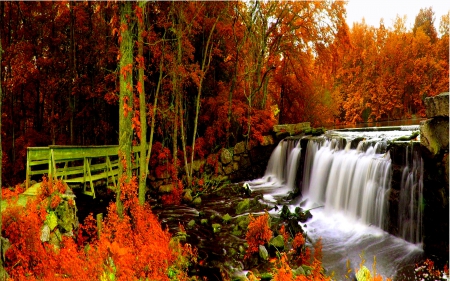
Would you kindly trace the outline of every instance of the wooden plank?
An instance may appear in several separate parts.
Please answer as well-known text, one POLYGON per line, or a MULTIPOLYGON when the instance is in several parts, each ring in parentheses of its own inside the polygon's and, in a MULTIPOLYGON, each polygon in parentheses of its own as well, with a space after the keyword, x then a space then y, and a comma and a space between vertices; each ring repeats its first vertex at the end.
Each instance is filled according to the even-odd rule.
POLYGON ((44 159, 46 160, 32 160, 34 161, 28 160, 27 159, 27 163, 29 161, 29 165, 30 167, 32 166, 41 165, 48 164, 48 159, 44 159))
POLYGON ((114 170, 112 171, 114 172, 104 172, 97 174, 91 175, 90 177, 86 177, 82 176, 83 177, 70 178, 65 180, 66 183, 79 183, 90 182, 90 180, 95 181, 102 179, 106 179, 113 176, 117 176, 118 174, 118 169, 114 170))

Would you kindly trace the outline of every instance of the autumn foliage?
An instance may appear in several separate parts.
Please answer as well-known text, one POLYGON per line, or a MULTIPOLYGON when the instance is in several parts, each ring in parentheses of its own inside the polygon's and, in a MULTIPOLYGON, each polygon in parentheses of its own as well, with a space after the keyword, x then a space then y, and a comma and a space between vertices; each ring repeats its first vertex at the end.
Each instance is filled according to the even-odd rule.
MULTIPOLYGON (((228 1, 146 2, 143 6, 134 1, 126 23, 130 27, 138 25, 142 42, 133 44, 131 54, 134 59, 120 70, 120 43, 125 26, 120 26, 120 12, 122 3, 109 1, 92 2, 2 1, 0 5, 0 23, 3 54, 1 63, 3 99, 2 110, 3 174, 9 174, 4 183, 12 186, 23 180, 27 147, 54 144, 90 145, 117 144, 118 134, 119 79, 125 75, 133 80, 129 86, 132 93, 122 111, 132 118, 133 138, 137 145, 141 139, 141 120, 147 121, 155 146, 159 143, 161 147, 152 152, 150 169, 157 176, 179 178, 183 166, 196 159, 215 153, 223 146, 231 146, 241 141, 257 143, 278 123, 310 122, 314 126, 325 126, 372 121, 392 120, 424 116, 424 98, 448 91, 448 15, 442 19, 439 31, 434 28, 434 12, 430 9, 420 10, 412 29, 408 31, 403 18, 397 18, 392 28, 387 28, 382 21, 378 27, 369 26, 362 22, 350 27, 345 23, 345 1, 268 1, 232 2, 228 1), (142 109, 138 97, 144 92, 145 104, 142 109), (155 152, 159 160, 153 162, 155 152)), ((134 40, 138 39, 137 28, 130 28, 134 40)))
POLYGON ((259 250, 259 246, 267 244, 272 237, 273 233, 270 229, 269 222, 269 216, 267 213, 256 218, 254 218, 251 214, 247 232, 246 234, 246 238, 248 246, 246 257, 248 257, 254 253, 257 253, 259 250))
MULTIPOLYGON (((135 280, 143 279, 158 280, 187 280, 187 267, 196 257, 195 250, 188 244, 182 245, 177 240, 173 240, 167 230, 162 229, 156 217, 151 211, 149 205, 141 206, 137 203, 136 193, 137 187, 135 179, 128 190, 134 194, 124 201, 124 215, 122 219, 118 216, 115 204, 111 203, 107 215, 103 221, 99 237, 96 223, 91 214, 77 230, 78 235, 61 235, 59 246, 46 242, 41 241, 42 228, 49 213, 61 199, 54 199, 60 197, 59 190, 63 184, 59 182, 53 185, 46 183, 48 188, 43 188, 41 194, 34 199, 30 199, 25 207, 16 205, 8 207, 3 213, 3 231, 2 235, 10 240, 11 246, 6 252, 6 269, 12 280, 135 280), (50 193, 51 197, 43 197, 50 193)), ((58 230, 57 226, 54 231, 58 230)))

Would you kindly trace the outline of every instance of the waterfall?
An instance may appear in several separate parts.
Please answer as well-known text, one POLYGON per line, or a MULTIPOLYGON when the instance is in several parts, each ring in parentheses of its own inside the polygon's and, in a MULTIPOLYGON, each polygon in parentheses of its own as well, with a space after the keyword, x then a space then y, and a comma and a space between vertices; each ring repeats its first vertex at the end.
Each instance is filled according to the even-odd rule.
POLYGON ((303 188, 302 193, 309 199, 311 206, 324 205, 327 211, 343 211, 347 216, 360 220, 366 224, 372 224, 384 229, 387 206, 387 195, 390 189, 391 171, 391 161, 389 153, 376 153, 377 147, 368 146, 366 150, 362 150, 363 146, 361 141, 357 149, 350 149, 350 141, 343 150, 337 145, 336 141, 324 140, 321 144, 314 140, 310 140, 308 144, 306 160, 311 167, 304 166, 303 188))
MULTIPOLYGON (((271 190, 273 191, 271 195, 285 195, 296 188, 297 175, 301 154, 300 139, 287 139, 280 142, 274 150, 269 160, 264 176, 260 179, 258 179, 248 182, 250 188, 254 191, 264 191, 271 190)), ((267 197, 271 197, 268 194, 267 197)))
POLYGON ((422 219, 423 185, 423 161, 416 151, 411 150, 412 162, 410 158, 409 147, 406 147, 406 163, 403 169, 401 184, 400 196, 398 210, 399 237, 416 244, 422 243, 422 219))

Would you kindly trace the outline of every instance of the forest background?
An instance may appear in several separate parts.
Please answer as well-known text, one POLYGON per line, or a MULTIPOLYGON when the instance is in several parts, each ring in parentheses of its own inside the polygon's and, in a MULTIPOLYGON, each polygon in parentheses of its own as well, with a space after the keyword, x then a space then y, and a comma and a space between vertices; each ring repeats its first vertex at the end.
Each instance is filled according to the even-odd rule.
POLYGON ((241 141, 258 142, 277 123, 311 122, 312 126, 333 126, 352 123, 393 120, 424 117, 424 99, 449 90, 449 12, 441 19, 439 30, 434 27, 434 11, 426 7, 417 14, 413 29, 406 29, 404 18, 398 17, 392 28, 386 28, 382 20, 378 27, 368 26, 364 22, 348 27, 345 21, 345 1, 248 2, 216 1, 171 2, 167 1, 133 2, 125 14, 121 3, 111 2, 42 1, 38 2, 1 1, 0 5, 1 63, 2 172, 4 185, 13 185, 25 180, 26 147, 51 145, 93 145, 118 144, 119 111, 129 115, 134 144, 150 142, 153 148, 150 160, 150 173, 169 173, 175 177, 178 169, 186 167, 186 175, 192 174, 185 164, 241 141), (125 31, 130 35, 129 61, 123 65, 121 45, 125 31), (120 79, 127 79, 129 96, 120 96, 120 79), (173 164, 161 167, 161 162, 173 164))

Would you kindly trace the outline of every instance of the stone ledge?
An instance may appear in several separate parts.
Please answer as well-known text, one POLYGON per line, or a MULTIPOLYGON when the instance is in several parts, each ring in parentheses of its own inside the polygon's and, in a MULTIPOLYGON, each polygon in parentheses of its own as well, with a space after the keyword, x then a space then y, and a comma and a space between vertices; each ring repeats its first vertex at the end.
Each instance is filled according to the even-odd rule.
POLYGON ((426 114, 428 118, 441 117, 449 117, 449 92, 445 92, 433 97, 429 97, 425 98, 425 102, 424 100, 426 110, 426 114))

